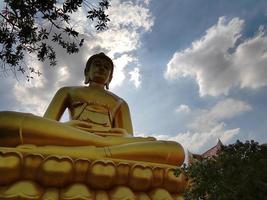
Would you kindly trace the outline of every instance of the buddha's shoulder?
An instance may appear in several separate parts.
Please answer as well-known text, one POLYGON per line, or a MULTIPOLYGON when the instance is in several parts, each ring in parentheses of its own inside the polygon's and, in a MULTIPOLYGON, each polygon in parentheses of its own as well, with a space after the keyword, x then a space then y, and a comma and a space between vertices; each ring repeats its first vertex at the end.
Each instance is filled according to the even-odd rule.
POLYGON ((115 101, 126 102, 123 100, 124 99, 111 92, 107 90, 105 90, 107 95, 114 99, 115 101))
POLYGON ((111 96, 109 97, 111 98, 115 101, 113 102, 117 102, 116 105, 117 103, 122 104, 126 104, 127 105, 126 101, 122 98, 112 92, 111 92, 107 90, 105 90, 107 95, 111 96))
POLYGON ((65 87, 61 87, 57 92, 58 93, 70 93, 78 91, 81 91, 83 87, 79 86, 63 86, 65 87))
MULTIPOLYGON (((58 91, 58 93, 64 93, 69 95, 72 96, 78 93, 82 92, 86 92, 86 90, 90 90, 90 88, 81 86, 67 86, 60 88, 58 91)), ((114 101, 124 102, 126 103, 123 98, 122 98, 115 94, 110 91, 106 90, 102 90, 100 91, 101 90, 97 91, 103 94, 107 97, 113 100, 114 101)))

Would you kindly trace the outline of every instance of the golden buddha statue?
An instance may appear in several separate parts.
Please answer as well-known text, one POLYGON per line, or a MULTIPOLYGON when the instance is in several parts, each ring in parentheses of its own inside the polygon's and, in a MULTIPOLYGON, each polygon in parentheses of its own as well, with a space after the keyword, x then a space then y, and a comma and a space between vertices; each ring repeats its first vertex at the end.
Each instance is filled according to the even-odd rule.
POLYGON ((90 86, 64 87, 58 90, 42 118, 31 114, 5 111, 0 112, 0 147, 16 147, 22 151, 28 151, 32 148, 37 151, 49 153, 55 151, 60 154, 64 155, 100 158, 107 158, 127 160, 151 162, 174 165, 181 165, 184 160, 184 150, 180 144, 172 141, 158 141, 152 137, 133 137, 133 131, 128 104, 121 98, 107 90, 112 79, 113 69, 113 61, 103 53, 91 56, 87 62, 84 73, 85 77, 85 83, 90 86), (58 122, 66 109, 69 109, 70 121, 66 122, 58 122))

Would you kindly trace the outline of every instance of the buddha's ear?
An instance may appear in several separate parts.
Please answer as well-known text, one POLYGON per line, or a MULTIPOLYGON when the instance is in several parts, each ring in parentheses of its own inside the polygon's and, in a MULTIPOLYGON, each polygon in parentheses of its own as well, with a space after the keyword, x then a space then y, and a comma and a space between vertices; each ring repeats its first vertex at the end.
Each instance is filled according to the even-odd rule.
POLYGON ((109 83, 106 83, 105 86, 108 91, 109 89, 109 83))
POLYGON ((87 84, 90 82, 90 79, 88 75, 85 75, 85 79, 84 83, 87 84))
POLYGON ((107 90, 109 89, 109 85, 113 77, 111 74, 108 81, 105 85, 107 90))

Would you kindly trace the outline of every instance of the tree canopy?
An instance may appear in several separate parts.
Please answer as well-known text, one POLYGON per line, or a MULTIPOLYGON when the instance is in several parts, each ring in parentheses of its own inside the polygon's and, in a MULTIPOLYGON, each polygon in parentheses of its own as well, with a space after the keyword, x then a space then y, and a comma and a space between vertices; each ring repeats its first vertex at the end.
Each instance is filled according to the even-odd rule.
POLYGON ((189 178, 191 183, 185 194, 185 199, 196 200, 235 200, 239 199, 246 200, 256 200, 254 199, 262 200, 267 199, 267 145, 260 145, 256 142, 252 141, 243 143, 238 140, 235 144, 224 146, 220 152, 215 156, 211 158, 207 158, 200 161, 196 161, 192 165, 183 167, 183 171, 189 178))
MULTIPOLYGON (((97 4, 90 3, 86 0, 66 0, 62 1, 52 0, 4 0, 4 7, 0 14, 0 56, 2 72, 9 70, 15 73, 19 71, 24 74, 25 72, 25 67, 22 67, 21 63, 25 57, 25 53, 35 53, 40 61, 48 60, 51 66, 53 66, 57 64, 56 52, 53 46, 58 45, 64 49, 70 54, 77 53, 82 45, 83 45, 84 39, 79 37, 79 32, 74 29, 70 21, 70 15, 75 12, 82 6, 87 10, 87 18, 96 21, 95 29, 100 30, 107 28, 107 23, 109 20, 108 15, 105 14, 105 10, 110 6, 109 0, 99 0, 97 4), (44 27, 43 24, 47 24, 44 27)), ((39 74, 40 72, 35 70, 34 68, 29 68, 30 72, 39 74)))

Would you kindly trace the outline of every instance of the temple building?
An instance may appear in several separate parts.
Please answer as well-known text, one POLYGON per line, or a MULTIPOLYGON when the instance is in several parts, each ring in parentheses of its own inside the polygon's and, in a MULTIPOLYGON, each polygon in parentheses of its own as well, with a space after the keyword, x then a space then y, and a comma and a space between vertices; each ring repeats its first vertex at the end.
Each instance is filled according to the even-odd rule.
POLYGON ((207 158, 209 158, 213 156, 216 156, 218 152, 222 149, 223 145, 223 144, 219 138, 217 144, 213 147, 204 152, 205 153, 199 154, 195 154, 188 151, 188 162, 189 164, 194 162, 196 160, 201 160, 207 158))

